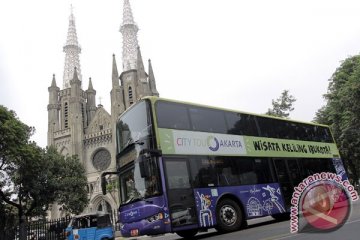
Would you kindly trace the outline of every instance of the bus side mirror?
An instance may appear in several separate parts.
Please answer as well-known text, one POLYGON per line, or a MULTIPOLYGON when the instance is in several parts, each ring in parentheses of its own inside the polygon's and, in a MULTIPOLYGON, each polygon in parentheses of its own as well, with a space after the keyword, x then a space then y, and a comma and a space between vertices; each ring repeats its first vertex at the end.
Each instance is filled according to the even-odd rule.
POLYGON ((118 172, 103 172, 101 175, 101 188, 103 195, 106 195, 106 191, 107 181, 105 177, 107 176, 105 175, 116 175, 120 173, 118 172))
POLYGON ((107 191, 106 193, 107 179, 106 181, 105 175, 102 174, 101 177, 101 187, 103 195, 106 195, 107 191))
POLYGON ((142 155, 139 161, 139 163, 140 173, 141 177, 146 178, 150 177, 149 166, 148 168, 149 158, 143 155, 142 155))

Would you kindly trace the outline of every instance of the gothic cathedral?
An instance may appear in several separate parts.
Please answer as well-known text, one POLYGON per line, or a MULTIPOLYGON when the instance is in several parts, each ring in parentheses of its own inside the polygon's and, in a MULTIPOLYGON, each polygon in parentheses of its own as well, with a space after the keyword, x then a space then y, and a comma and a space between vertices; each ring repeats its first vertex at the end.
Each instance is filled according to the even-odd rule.
MULTIPOLYGON (((119 30, 123 36, 122 61, 123 72, 119 75, 115 58, 113 54, 112 77, 112 88, 110 92, 111 102, 111 115, 106 111, 101 104, 96 105, 96 93, 90 77, 87 90, 82 89, 82 76, 80 64, 80 57, 81 49, 78 42, 73 11, 70 15, 66 44, 63 48, 65 59, 62 90, 57 86, 54 74, 51 85, 48 89, 49 93, 48 116, 48 135, 47 142, 48 146, 54 145, 62 155, 77 155, 85 168, 88 181, 88 196, 90 200, 89 205, 84 212, 100 210, 107 211, 115 210, 119 205, 118 192, 112 192, 102 195, 100 184, 100 176, 103 171, 116 171, 115 154, 115 125, 117 117, 140 98, 144 96, 158 96, 153 72, 150 60, 147 74, 145 71, 137 38, 138 27, 134 21, 129 0, 124 0, 123 9, 123 21, 119 30)), ((65 215, 60 206, 53 204, 50 217, 54 219, 65 215)))

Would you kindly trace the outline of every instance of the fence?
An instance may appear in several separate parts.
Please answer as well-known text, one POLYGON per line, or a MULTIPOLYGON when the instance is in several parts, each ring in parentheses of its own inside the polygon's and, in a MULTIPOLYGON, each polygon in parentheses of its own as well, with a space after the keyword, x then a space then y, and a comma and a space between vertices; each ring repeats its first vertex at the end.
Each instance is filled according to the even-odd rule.
MULTIPOLYGON (((35 235, 37 240, 61 240, 66 239, 65 230, 71 219, 71 217, 67 217, 65 218, 61 218, 47 221, 45 220, 32 221, 27 224, 27 239, 30 240, 32 236, 32 234, 35 235)), ((115 231, 120 231, 120 224, 118 218, 117 210, 115 210, 110 213, 111 220, 115 231)), ((18 236, 15 236, 15 240, 18 240, 18 236)), ((13 238, 5 238, 9 240, 13 240, 13 238)))
POLYGON ((65 217, 67 218, 63 218, 46 221, 44 220, 33 221, 28 223, 28 227, 27 228, 28 230, 27 235, 28 239, 31 239, 32 235, 36 236, 38 240, 59 240, 66 239, 65 234, 65 230, 71 219, 71 217, 65 217))

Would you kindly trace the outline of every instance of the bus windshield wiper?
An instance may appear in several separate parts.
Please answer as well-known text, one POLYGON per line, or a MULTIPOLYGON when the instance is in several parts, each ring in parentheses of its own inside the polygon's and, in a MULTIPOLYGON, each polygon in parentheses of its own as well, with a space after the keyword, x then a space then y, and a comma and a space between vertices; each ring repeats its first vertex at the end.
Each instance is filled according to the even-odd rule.
POLYGON ((139 195, 134 196, 136 195, 134 195, 127 200, 128 201, 123 202, 123 204, 127 204, 132 203, 138 201, 145 201, 147 203, 153 204, 153 201, 146 199, 143 196, 139 194, 139 195))
POLYGON ((144 198, 140 196, 133 196, 129 198, 125 203, 126 204, 140 200, 141 200, 144 198))
POLYGON ((127 204, 132 203, 138 201, 144 201, 148 203, 151 203, 152 205, 153 202, 149 200, 146 200, 143 196, 139 195, 140 196, 133 196, 127 200, 124 204, 127 204))
POLYGON ((139 140, 139 139, 134 141, 131 137, 126 144, 126 147, 124 149, 128 147, 128 146, 132 146, 137 144, 142 145, 145 143, 139 140))

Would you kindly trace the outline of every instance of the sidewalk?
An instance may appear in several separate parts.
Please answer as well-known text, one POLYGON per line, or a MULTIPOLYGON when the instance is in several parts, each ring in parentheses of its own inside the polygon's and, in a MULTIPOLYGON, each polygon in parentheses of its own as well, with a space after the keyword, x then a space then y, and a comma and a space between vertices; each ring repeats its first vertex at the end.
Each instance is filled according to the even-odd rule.
POLYGON ((115 236, 115 240, 126 240, 124 239, 129 240, 137 240, 142 239, 149 238, 149 236, 145 236, 133 237, 127 238, 120 236, 116 237, 115 236))
MULTIPOLYGON (((162 235, 162 234, 154 236, 150 236, 146 235, 135 237, 130 237, 126 238, 121 236, 120 232, 117 232, 115 239, 116 240, 139 240, 152 239, 156 240, 157 239, 163 239, 164 237, 174 235, 173 233, 167 233, 162 235)), ((176 236, 178 237, 177 234, 176 236)))

